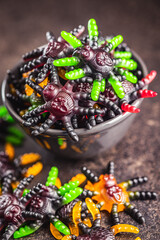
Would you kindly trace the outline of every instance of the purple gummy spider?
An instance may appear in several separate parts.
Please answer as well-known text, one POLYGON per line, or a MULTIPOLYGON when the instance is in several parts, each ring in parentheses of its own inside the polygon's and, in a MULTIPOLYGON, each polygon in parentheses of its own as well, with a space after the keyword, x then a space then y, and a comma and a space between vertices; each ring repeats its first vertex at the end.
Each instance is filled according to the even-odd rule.
MULTIPOLYGON (((48 42, 47 46, 40 48, 38 48, 28 53, 23 56, 23 59, 28 62, 24 64, 25 65, 21 68, 21 72, 24 73, 29 71, 34 70, 34 71, 30 73, 29 78, 33 78, 31 77, 36 74, 35 82, 39 83, 43 81, 47 76, 52 74, 52 68, 48 62, 47 63, 48 58, 56 59, 57 58, 61 58, 66 56, 71 53, 73 49, 71 45, 66 42, 62 37, 59 37, 56 41, 56 39, 52 32, 48 32, 47 31, 46 36, 48 42), (40 69, 39 70, 39 71, 36 70, 40 69)), ((74 29, 71 33, 72 34, 77 37, 81 36, 85 30, 84 26, 78 26, 80 27, 74 29)))

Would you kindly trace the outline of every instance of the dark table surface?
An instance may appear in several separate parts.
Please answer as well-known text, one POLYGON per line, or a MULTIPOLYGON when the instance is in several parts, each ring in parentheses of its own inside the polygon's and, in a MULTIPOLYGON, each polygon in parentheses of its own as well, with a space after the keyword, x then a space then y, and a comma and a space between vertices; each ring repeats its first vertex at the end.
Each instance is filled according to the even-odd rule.
MULTIPOLYGON (((125 40, 144 60, 149 70, 156 69, 159 73, 160 49, 160 33, 159 29, 160 25, 160 1, 146 1, 148 0, 130 1, 125 0, 121 1, 92 1, 62 1, 44 0, 34 1, 9 0, 0 2, 0 82, 4 78, 6 70, 13 67, 20 58, 22 54, 45 43, 45 32, 51 30, 58 36, 61 30, 69 31, 80 24, 86 25, 89 18, 95 18, 100 29, 106 34, 122 34, 125 40)), ((17 148, 17 157, 20 153, 35 151, 39 152, 42 156, 45 166, 43 172, 36 178, 34 183, 40 180, 44 183, 48 171, 52 165, 58 166, 59 170, 59 175, 63 183, 79 172, 81 166, 86 165, 98 174, 99 174, 109 161, 114 161, 116 166, 116 175, 118 182, 134 177, 145 175, 149 177, 149 182, 142 186, 135 188, 139 190, 149 190, 159 192, 160 188, 159 166, 160 156, 160 115, 159 96, 153 99, 147 99, 142 103, 141 112, 137 116, 132 126, 122 141, 107 152, 93 159, 77 161, 69 161, 65 159, 55 158, 52 154, 45 151, 33 142, 30 138, 26 138, 23 148, 17 148)), ((139 227, 140 231, 139 236, 146 240, 156 240, 160 239, 160 223, 159 210, 160 206, 158 201, 138 201, 133 204, 142 212, 146 219, 146 225, 140 226, 124 213, 120 213, 121 222, 126 223, 133 224, 139 227)), ((26 239, 43 239, 48 240, 53 238, 49 231, 49 226, 47 225, 34 234, 26 239)), ((160 93, 159 79, 159 75, 150 86, 151 89, 160 93)), ((136 239, 132 236, 120 235, 115 239, 136 239)), ((0 145, 2 150, 4 145, 0 145)))

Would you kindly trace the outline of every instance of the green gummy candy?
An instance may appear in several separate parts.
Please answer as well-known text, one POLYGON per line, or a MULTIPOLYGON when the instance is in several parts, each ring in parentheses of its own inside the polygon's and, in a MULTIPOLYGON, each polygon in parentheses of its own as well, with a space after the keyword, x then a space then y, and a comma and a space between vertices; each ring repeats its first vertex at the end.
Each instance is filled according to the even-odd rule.
POLYGON ((0 117, 4 117, 8 112, 5 106, 0 106, 0 117))
POLYGON ((128 71, 123 69, 119 69, 118 71, 120 74, 125 76, 127 81, 128 81, 134 84, 137 83, 138 79, 134 74, 128 71))
POLYGON ((73 46, 73 48, 81 47, 82 45, 81 41, 74 36, 72 34, 65 31, 62 31, 61 34, 62 38, 64 38, 69 44, 73 46))
POLYGON ((91 93, 91 97, 93 101, 97 101, 98 100, 101 89, 101 82, 96 80, 94 80, 92 89, 91 93))
POLYGON ((55 185, 57 177, 58 177, 58 168, 54 167, 52 167, 50 171, 46 182, 46 186, 53 185, 55 185))
POLYGON ((33 228, 31 227, 26 225, 26 226, 19 228, 19 230, 15 231, 13 235, 14 239, 16 239, 27 236, 35 232, 38 228, 39 227, 35 228, 37 227, 33 228))
POLYGON ((1 107, 0 105, 0 118, 4 118, 7 122, 14 123, 15 122, 13 118, 12 118, 8 112, 7 108, 6 107, 2 105, 1 107))
POLYGON ((115 59, 116 58, 120 58, 129 59, 132 57, 132 53, 131 52, 123 51, 115 51, 114 54, 115 59))
POLYGON ((132 59, 128 60, 126 59, 122 59, 120 63, 115 66, 119 67, 126 68, 126 69, 133 70, 137 69, 137 62, 136 62, 132 59))
POLYGON ((102 79, 101 84, 101 92, 104 92, 105 91, 105 87, 106 83, 105 79, 102 79))
POLYGON ((22 142, 23 141, 16 136, 8 135, 5 139, 5 141, 10 143, 14 145, 18 145, 17 146, 21 144, 22 142))
POLYGON ((112 46, 111 50, 115 49, 123 40, 123 39, 122 35, 118 35, 114 37, 111 39, 106 40, 113 45, 112 46))
POLYGON ((61 196, 64 196, 66 192, 70 192, 69 191, 74 189, 79 185, 79 181, 78 180, 76 181, 72 181, 68 183, 67 183, 60 187, 58 191, 61 196))
POLYGON ((90 19, 88 22, 88 29, 89 35, 91 38, 95 36, 99 37, 98 36, 98 33, 99 35, 98 30, 98 29, 95 19, 90 19))
POLYGON ((122 99, 125 95, 125 91, 124 93, 123 88, 121 82, 116 78, 110 77, 108 80, 112 86, 115 92, 120 99, 122 99))
POLYGON ((84 71, 82 70, 84 69, 78 68, 80 69, 76 69, 65 74, 65 77, 70 80, 73 80, 84 77, 85 75, 84 71))
POLYGON ((25 138, 24 137, 24 135, 21 131, 21 130, 14 126, 10 126, 12 127, 8 127, 8 129, 7 129, 9 133, 11 133, 21 139, 25 138))
POLYGON ((70 235, 70 231, 68 227, 59 220, 55 220, 53 224, 54 226, 57 230, 65 235, 70 235))
POLYGON ((83 191, 83 189, 78 187, 74 190, 72 190, 68 193, 65 193, 64 197, 63 198, 63 204, 68 204, 69 203, 78 197, 83 191))
POLYGON ((63 138, 58 138, 58 145, 61 146, 62 146, 64 141, 63 138))
POLYGON ((67 66, 74 66, 78 65, 78 64, 80 61, 78 57, 66 57, 68 58, 64 58, 58 59, 53 61, 53 65, 58 67, 67 66))

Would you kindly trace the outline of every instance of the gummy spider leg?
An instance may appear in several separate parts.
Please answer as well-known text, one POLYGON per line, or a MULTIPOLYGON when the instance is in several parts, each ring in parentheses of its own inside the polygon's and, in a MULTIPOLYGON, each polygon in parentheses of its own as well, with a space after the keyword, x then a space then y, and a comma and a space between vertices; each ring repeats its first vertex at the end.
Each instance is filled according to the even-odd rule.
POLYGON ((39 93, 41 96, 43 92, 43 88, 38 85, 34 82, 32 80, 32 76, 28 76, 30 77, 26 78, 25 82, 26 80, 26 84, 27 84, 38 93, 39 93))
POLYGON ((46 33, 46 38, 48 42, 51 42, 55 40, 56 39, 54 34, 52 33, 54 32, 49 31, 47 32, 46 33))
POLYGON ((6 194, 10 192, 11 188, 11 184, 13 181, 14 177, 12 173, 10 173, 10 174, 4 177, 2 181, 2 190, 1 188, 2 194, 6 194))
POLYGON ((28 177, 23 179, 24 180, 21 180, 19 184, 15 190, 14 193, 14 195, 18 198, 22 197, 23 191, 24 191, 27 186, 28 188, 29 183, 30 184, 34 177, 33 175, 32 175, 28 177))
POLYGON ((92 171, 91 173, 91 169, 90 171, 87 167, 82 167, 81 169, 82 173, 86 176, 87 180, 88 180, 92 183, 98 182, 99 180, 98 176, 96 176, 92 171))

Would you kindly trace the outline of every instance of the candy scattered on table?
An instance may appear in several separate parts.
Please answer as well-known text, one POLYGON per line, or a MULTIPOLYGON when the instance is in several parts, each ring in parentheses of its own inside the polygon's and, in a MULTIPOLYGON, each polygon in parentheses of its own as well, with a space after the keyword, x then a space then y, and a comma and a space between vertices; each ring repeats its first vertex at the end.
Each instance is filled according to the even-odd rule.
POLYGON ((118 184, 114 176, 114 162, 110 162, 107 167, 106 170, 106 174, 103 175, 103 174, 99 177, 95 175, 90 170, 85 167, 82 168, 82 171, 88 180, 87 184, 85 188, 91 191, 96 192, 96 195, 91 198, 96 201, 101 206, 100 210, 105 210, 112 214, 114 224, 119 224, 119 212, 124 211, 128 214, 139 223, 142 224, 146 221, 145 220, 141 213, 130 203, 130 200, 154 200, 157 198, 157 194, 155 192, 145 191, 126 191, 131 188, 144 183, 148 181, 148 177, 137 177, 118 184))
POLYGON ((68 235, 63 237, 62 234, 60 237, 60 234, 55 227, 51 226, 50 229, 53 236, 57 239, 67 240, 71 239, 76 240, 88 240, 86 239, 95 240, 115 240, 114 234, 115 235, 121 232, 126 232, 135 233, 135 234, 139 233, 139 229, 138 228, 131 225, 124 224, 120 224, 113 226, 109 229, 110 228, 105 228, 101 226, 101 215, 96 205, 90 198, 86 198, 85 200, 85 204, 80 201, 77 202, 74 206, 72 210, 72 216, 70 221, 69 222, 69 227, 72 235, 68 235), (86 207, 91 215, 90 219, 87 217, 82 220, 82 210, 85 209, 86 207))
POLYGON ((0 197, 0 209, 4 209, 0 213, 0 217, 1 225, 0 232, 4 232, 2 238, 4 240, 8 240, 12 235, 17 239, 31 234, 37 231, 44 223, 49 222, 50 224, 50 231, 56 239, 59 239, 68 240, 66 239, 85 240, 89 239, 94 240, 115 240, 115 235, 121 232, 129 232, 135 234, 139 233, 138 227, 126 224, 121 224, 119 219, 118 212, 125 210, 139 223, 144 223, 144 219, 137 209, 136 209, 130 204, 129 199, 136 200, 156 199, 157 195, 153 192, 131 192, 126 190, 130 187, 136 186, 147 181, 147 177, 136 178, 117 184, 114 175, 114 163, 110 162, 106 170, 107 173, 98 177, 85 167, 82 170, 83 174, 78 174, 72 178, 69 182, 61 186, 61 182, 58 176, 58 170, 56 167, 52 167, 49 173, 45 185, 40 183, 31 189, 27 189, 27 187, 33 178, 32 175, 22 180, 18 186, 13 190, 7 186, 0 197), (101 216, 100 211, 107 210, 110 214, 112 225, 105 227, 101 225, 101 216), (80 188, 79 185, 84 185, 84 189, 80 188), (87 185, 84 184, 87 178, 88 180, 87 185), (4 231, 4 227, 8 225, 8 226, 4 231))
POLYGON ((29 235, 34 232, 38 230, 47 220, 47 219, 62 233, 66 235, 70 234, 70 232, 68 228, 58 219, 59 217, 57 211, 65 205, 71 202, 79 196, 83 191, 82 189, 78 187, 79 183, 78 181, 71 181, 67 183, 62 186, 60 180, 58 180, 58 170, 56 167, 52 167, 50 171, 45 185, 42 186, 42 191, 36 196, 34 198, 30 203, 29 207, 30 211, 36 212, 37 213, 43 215, 43 219, 40 221, 39 219, 33 223, 29 225, 22 227, 17 231, 14 234, 14 238, 18 238, 29 235))
POLYGON ((24 177, 28 177, 31 175, 35 176, 39 174, 43 168, 43 164, 39 161, 41 157, 38 153, 26 153, 14 159, 15 155, 15 151, 12 145, 8 143, 5 146, 5 152, 1 151, 0 154, 0 176, 1 190, 2 194, 4 194, 10 191, 11 187, 13 188, 13 189, 17 187, 19 180, 23 178, 24 177), (25 166, 33 163, 36 163, 31 166, 27 168, 25 166))
MULTIPOLYGON (((154 97, 158 94, 152 90, 143 89, 156 77, 156 71, 151 71, 147 76, 143 76, 141 66, 127 44, 123 43, 123 37, 119 35, 112 37, 107 37, 99 36, 99 31, 95 19, 90 19, 88 23, 88 35, 83 34, 85 30, 85 26, 80 26, 70 32, 62 31, 61 36, 56 39, 53 33, 47 32, 46 36, 48 44, 40 48, 38 48, 24 55, 22 64, 19 68, 19 77, 9 72, 8 77, 11 92, 7 94, 8 98, 14 105, 15 109, 24 119, 23 124, 27 127, 37 127, 32 132, 33 135, 38 135, 44 133, 50 128, 65 129, 73 141, 78 142, 79 138, 74 129, 85 127, 89 129, 124 112, 137 113, 141 110, 131 104, 136 100, 141 98, 154 97)), ((63 144, 62 149, 66 148, 63 144)))

